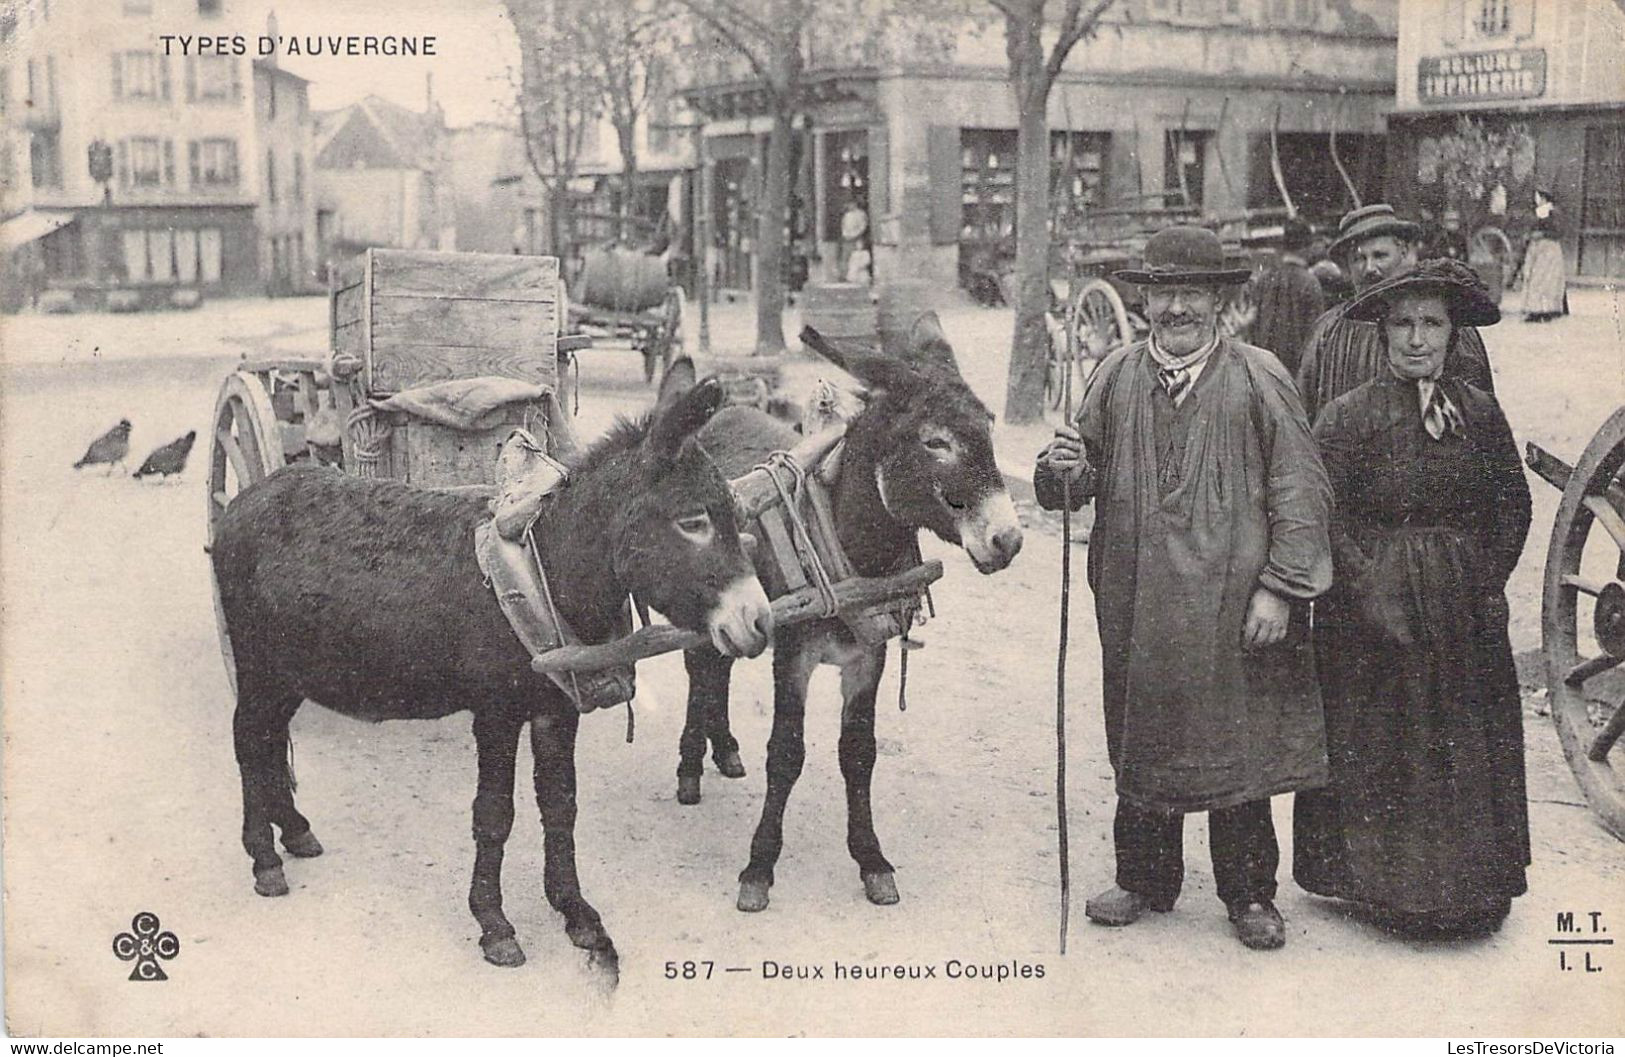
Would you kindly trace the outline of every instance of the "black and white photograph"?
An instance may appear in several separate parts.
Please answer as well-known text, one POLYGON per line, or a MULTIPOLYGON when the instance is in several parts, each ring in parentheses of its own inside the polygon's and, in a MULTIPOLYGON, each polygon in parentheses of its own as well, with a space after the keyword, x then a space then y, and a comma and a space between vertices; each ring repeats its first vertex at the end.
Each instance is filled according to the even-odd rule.
POLYGON ((15 1040, 860 1037, 1533 1039, 1600 1055, 1625 1026, 1625 478, 1625 0, 0 0, 0 761, 4 1032, 15 1040))

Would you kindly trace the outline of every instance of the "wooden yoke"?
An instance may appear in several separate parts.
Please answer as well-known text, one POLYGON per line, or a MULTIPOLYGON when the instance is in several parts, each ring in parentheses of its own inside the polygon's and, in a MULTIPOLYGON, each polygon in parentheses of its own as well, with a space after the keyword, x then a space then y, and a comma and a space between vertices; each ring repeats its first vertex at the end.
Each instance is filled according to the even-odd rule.
MULTIPOLYGON (((773 601, 772 610, 776 627, 825 617, 828 597, 820 586, 808 582, 804 563, 811 558, 821 562, 830 579, 829 591, 838 613, 860 639, 874 645, 906 629, 906 618, 917 608, 919 594, 944 573, 940 561, 928 561, 886 578, 855 577, 835 536, 827 495, 814 475, 805 475, 809 517, 804 521, 814 554, 803 556, 804 548, 783 507, 783 496, 770 468, 760 467, 730 482, 741 521, 758 523, 790 590, 773 601)), ((630 663, 663 653, 700 647, 709 641, 704 633, 655 624, 609 643, 593 645, 565 645, 537 656, 531 664, 537 672, 586 671, 630 663)), ((802 440, 787 455, 799 468, 816 467, 844 436, 845 423, 836 423, 802 440)))

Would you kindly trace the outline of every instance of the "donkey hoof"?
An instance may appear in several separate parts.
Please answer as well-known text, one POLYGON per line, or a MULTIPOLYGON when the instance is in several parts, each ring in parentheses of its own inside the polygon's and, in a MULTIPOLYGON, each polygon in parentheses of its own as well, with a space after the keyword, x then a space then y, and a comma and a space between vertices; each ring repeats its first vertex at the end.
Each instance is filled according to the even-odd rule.
POLYGON ((753 913, 765 910, 769 904, 769 890, 770 886, 767 882, 754 880, 741 881, 737 902, 737 909, 743 912, 753 913))
POLYGON ((714 761, 718 771, 722 776, 732 779, 739 779, 746 776, 746 771, 738 751, 730 751, 715 756, 714 761))
POLYGON ((898 904, 900 898, 892 872, 863 874, 862 878, 867 898, 872 904, 885 906, 898 904))
POLYGON ((680 804, 691 806, 701 802, 701 779, 697 776, 680 776, 678 780, 677 799, 680 804))
POLYGON ((619 960, 618 953, 611 942, 605 945, 589 950, 588 961, 589 966, 603 975, 603 980, 612 986, 619 982, 619 960))
POLYGON ((482 938, 480 943, 485 960, 492 965, 508 968, 522 966, 527 958, 514 936, 502 936, 488 939, 482 938))
POLYGON ((306 858, 312 858, 322 855, 324 850, 322 845, 312 832, 308 830, 302 833, 290 836, 284 833, 282 840, 283 845, 287 852, 295 857, 306 858))
POLYGON ((255 869, 254 874, 255 879, 254 888, 255 892, 264 897, 274 897, 285 896, 290 892, 282 867, 279 865, 263 869, 255 869))

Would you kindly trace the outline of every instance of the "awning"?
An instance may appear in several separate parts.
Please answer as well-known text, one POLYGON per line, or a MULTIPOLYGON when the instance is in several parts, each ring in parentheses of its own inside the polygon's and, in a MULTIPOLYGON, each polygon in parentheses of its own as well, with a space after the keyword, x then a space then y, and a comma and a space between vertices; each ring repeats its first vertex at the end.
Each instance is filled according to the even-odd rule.
POLYGON ((70 212, 29 210, 0 223, 0 250, 9 254, 22 246, 48 235, 73 222, 76 215, 70 212))

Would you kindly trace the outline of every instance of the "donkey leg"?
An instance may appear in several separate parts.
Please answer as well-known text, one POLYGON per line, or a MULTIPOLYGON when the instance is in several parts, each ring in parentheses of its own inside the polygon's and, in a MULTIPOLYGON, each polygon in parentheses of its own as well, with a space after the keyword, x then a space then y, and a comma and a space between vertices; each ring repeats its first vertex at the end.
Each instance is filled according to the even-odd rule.
POLYGON ((256 893, 269 897, 286 895, 289 891, 281 858, 275 851, 272 823, 279 813, 279 789, 286 784, 285 758, 286 720, 299 705, 297 695, 276 686, 247 664, 238 671, 238 700, 233 719, 234 749, 240 772, 243 795, 242 845, 251 858, 256 893))
POLYGON ((591 963, 608 971, 612 977, 618 974, 618 955, 596 909, 590 905, 581 893, 576 867, 574 827, 577 818, 575 748, 579 717, 573 706, 545 709, 531 719, 531 732, 535 790, 544 830, 544 892, 550 904, 565 917, 565 930, 572 943, 591 952, 591 963))
MULTIPOLYGON (((688 677, 688 693, 686 719, 679 746, 680 754, 678 769, 678 802, 685 805, 700 803, 704 752, 708 736, 713 726, 712 715, 720 708, 726 723, 727 697, 732 661, 708 646, 684 652, 684 659, 688 677)), ((738 763, 736 742, 733 762, 738 763)), ((719 769, 723 766, 719 757, 719 769)))
POLYGON ((894 905, 899 899, 894 879, 894 869, 882 852, 873 824, 871 805, 871 780, 876 757, 875 722, 876 696, 886 657, 885 646, 864 652, 842 666, 843 711, 839 750, 840 768, 845 782, 848 813, 847 848, 858 865, 868 901, 878 905, 894 905))
POLYGON ((287 853, 300 858, 310 858, 322 855, 324 848, 312 831, 310 821, 298 811, 294 801, 292 783, 292 766, 289 754, 289 725, 303 702, 303 698, 295 698, 286 712, 278 718, 272 733, 274 743, 272 748, 277 764, 273 772, 274 780, 270 808, 272 821, 281 832, 281 842, 287 853))
POLYGON ((501 875, 505 846, 510 835, 515 813, 513 798, 518 739, 525 718, 519 713, 498 709, 476 711, 473 725, 478 757, 478 784, 472 810, 475 859, 468 900, 471 911, 481 929, 480 945, 486 961, 505 968, 522 965, 526 959, 502 906, 501 875))
POLYGON ((767 747, 767 791, 762 814, 752 840, 750 862, 741 873, 737 906, 740 911, 757 912, 767 908, 776 863, 782 849, 782 823, 789 796, 802 770, 805 755, 804 718, 807 685, 818 658, 799 637, 784 636, 774 647, 774 721, 767 747))

